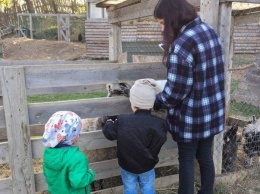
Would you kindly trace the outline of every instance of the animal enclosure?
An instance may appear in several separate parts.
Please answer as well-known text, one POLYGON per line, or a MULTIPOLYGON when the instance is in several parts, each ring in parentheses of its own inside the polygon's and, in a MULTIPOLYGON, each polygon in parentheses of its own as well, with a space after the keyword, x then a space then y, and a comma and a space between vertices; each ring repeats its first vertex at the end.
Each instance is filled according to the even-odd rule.
MULTIPOLYGON (((38 94, 60 94, 89 93, 99 91, 105 91, 105 84, 109 82, 125 82, 147 77, 157 79, 166 79, 166 69, 160 62, 140 63, 128 63, 124 64, 112 63, 101 64, 65 63, 59 62, 51 64, 45 61, 44 65, 28 65, 23 66, 13 63, 11 67, 1 67, 0 76, 2 86, 1 93, 5 102, 0 108, 0 135, 6 134, 8 141, 0 143, 0 174, 5 171, 10 171, 11 175, 0 179, 0 194, 33 193, 46 190, 47 186, 40 168, 36 170, 40 163, 44 148, 39 138, 31 139, 32 135, 42 136, 43 128, 38 126, 44 124, 53 113, 60 110, 70 110, 76 112, 81 118, 93 118, 131 112, 129 102, 126 97, 119 97, 75 100, 58 102, 38 103, 27 103, 27 96, 38 94)), ((227 118, 227 132, 232 126, 238 127, 235 132, 225 133, 232 136, 222 133, 215 137, 213 152, 216 172, 216 185, 220 182, 230 186, 232 193, 243 194, 249 192, 248 187, 259 184, 259 164, 256 157, 254 157, 253 166, 246 168, 244 164, 246 157, 243 145, 246 141, 242 136, 242 130, 248 124, 245 120, 249 121, 253 115, 260 117, 259 101, 255 98, 251 99, 244 95, 238 101, 232 94, 259 92, 259 67, 255 56, 259 51, 259 17, 247 17, 254 15, 259 16, 259 8, 233 13, 231 0, 188 0, 200 8, 200 13, 203 18, 218 30, 225 54, 226 72, 226 78, 227 116, 236 116, 236 118, 227 118), (236 61, 234 48, 237 48, 243 59, 236 61), (233 29, 234 23, 239 25, 237 29, 233 29), (246 176, 254 177, 246 182, 246 176), (233 38, 234 33, 239 38, 233 38), (223 150, 223 146, 225 150, 225 156, 223 150), (248 25, 249 21, 253 24, 248 25), (225 170, 221 169, 224 165, 225 170), (243 39, 246 33, 247 37, 243 39)), ((131 0, 129 6, 125 2, 112 8, 108 20, 111 24, 109 38, 104 44, 109 47, 109 51, 103 51, 113 61, 118 61, 121 49, 120 22, 146 16, 152 13, 154 0, 131 0)), ((91 151, 99 153, 99 149, 106 149, 108 153, 110 148, 115 148, 116 143, 106 140, 101 131, 93 131, 82 134, 78 144, 83 152, 91 151)), ((111 180, 119 175, 119 168, 116 157, 91 162, 90 166, 96 173, 96 181, 111 180)), ((160 161, 156 168, 165 168, 169 170, 178 165, 178 157, 176 145, 168 135, 168 139, 160 154, 160 161)), ((166 188, 173 188, 178 181, 178 173, 160 174, 157 170, 156 189, 164 194, 173 192, 167 192, 166 188)), ((92 193, 122 193, 122 186, 110 184, 110 187, 100 188, 92 193)), ((142 42, 140 47, 135 44, 131 44, 129 49, 140 52, 146 45, 142 42)), ((241 2, 259 4, 259 0, 237 0, 241 2)), ((143 39, 146 32, 142 26, 139 33, 143 39)), ((102 37, 103 33, 96 32, 98 37, 102 37)), ((100 45, 93 43, 99 51, 100 45)), ((224 189, 223 194, 230 193, 224 189)), ((95 51, 92 55, 98 55, 95 51)), ((259 186, 256 190, 260 191, 259 186)))
MULTIPOLYGON (((0 193, 6 194, 19 193, 31 193, 44 191, 48 188, 41 170, 35 170, 42 156, 44 148, 41 141, 41 138, 31 139, 32 134, 40 136, 43 134, 43 128, 34 129, 38 124, 44 124, 53 113, 59 110, 68 110, 76 112, 81 118, 94 118, 102 116, 109 116, 131 112, 128 98, 121 96, 117 97, 89 99, 42 103, 27 103, 27 96, 35 94, 40 94, 89 93, 99 91, 106 91, 106 83, 111 82, 124 82, 133 81, 140 78, 148 77, 156 79, 161 79, 165 78, 166 68, 160 63, 145 63, 117 64, 113 63, 99 64, 78 64, 54 64, 8 67, 1 67, 0 75, 2 85, 1 92, 3 97, 4 103, 0 110, 0 121, 1 134, 7 133, 8 142, 4 142, 0 143, 0 161, 1 171, 5 170, 6 166, 10 165, 11 169, 11 176, 4 179, 0 179, 0 193)), ((114 148, 117 143, 106 140, 101 131, 93 131, 91 132, 85 132, 81 134, 78 144, 81 150, 85 152, 92 151, 100 154, 99 150, 114 148)), ((96 173, 96 181, 100 180, 111 179, 120 176, 120 169, 115 158, 111 158, 98 161, 91 161, 90 166, 96 173)), ((164 168, 173 169, 173 166, 178 166, 178 160, 176 144, 172 139, 169 134, 167 140, 159 154, 160 160, 155 169, 164 168)), ((157 190, 168 188, 172 188, 178 181, 178 176, 176 169, 174 174, 158 174, 155 185, 157 190)), ((122 193, 122 186, 116 184, 116 187, 101 189, 92 192, 94 193, 122 193)), ((222 162, 215 158, 221 158, 218 152, 214 152, 216 165, 222 162)), ((232 175, 232 180, 241 177, 241 175, 232 175)), ((215 150, 218 150, 221 142, 215 145, 215 150)), ((220 175, 216 180, 225 181, 220 175)))
MULTIPOLYGON (((2 94, 4 102, 0 110, 1 128, 5 128, 7 132, 8 142, 4 142, 0 144, 0 164, 10 163, 12 176, 8 178, 0 180, 0 193, 33 193, 36 191, 44 191, 47 187, 42 173, 34 174, 33 167, 33 159, 41 158, 43 153, 44 147, 41 142, 41 139, 31 139, 31 126, 39 124, 44 124, 53 113, 59 110, 70 110, 76 112, 81 118, 90 118, 113 115, 130 112, 130 106, 128 98, 124 97, 118 97, 71 101, 27 104, 27 95, 38 94, 73 93, 79 93, 99 91, 105 91, 105 83, 109 82, 126 81, 131 81, 145 77, 150 77, 156 79, 161 79, 165 77, 165 68, 159 63, 148 63, 146 64, 111 64, 89 65, 83 64, 31 66, 5 67, 1 67, 1 72, 2 94)), ((78 144, 83 151, 114 147, 116 144, 105 139, 101 131, 95 131, 81 134, 78 144)), ((117 164, 117 159, 113 159, 104 161, 91 163, 90 166, 96 173, 96 180, 103 179, 119 175, 119 167, 117 164)), ((175 144, 169 136, 168 140, 160 154, 160 162, 157 167, 167 166, 177 164, 175 144)), ((157 183, 158 187, 171 185, 173 180, 176 180, 177 175, 171 175, 176 178, 160 178, 157 182, 162 180, 163 184, 157 183)), ((122 188, 114 188, 115 191, 122 188)))

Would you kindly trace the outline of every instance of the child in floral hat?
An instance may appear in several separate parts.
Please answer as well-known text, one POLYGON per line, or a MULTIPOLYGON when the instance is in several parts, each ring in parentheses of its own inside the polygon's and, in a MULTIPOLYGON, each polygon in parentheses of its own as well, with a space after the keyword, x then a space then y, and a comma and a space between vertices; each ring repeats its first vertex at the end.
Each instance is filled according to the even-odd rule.
POLYGON ((90 194, 90 185, 94 180, 95 174, 93 170, 89 169, 88 160, 85 154, 80 151, 78 146, 72 146, 78 139, 81 131, 82 123, 81 119, 78 115, 73 112, 67 111, 60 111, 53 114, 46 124, 45 129, 43 136, 43 145, 46 146, 43 157, 43 170, 46 181, 48 185, 48 189, 49 193, 54 194, 90 194))

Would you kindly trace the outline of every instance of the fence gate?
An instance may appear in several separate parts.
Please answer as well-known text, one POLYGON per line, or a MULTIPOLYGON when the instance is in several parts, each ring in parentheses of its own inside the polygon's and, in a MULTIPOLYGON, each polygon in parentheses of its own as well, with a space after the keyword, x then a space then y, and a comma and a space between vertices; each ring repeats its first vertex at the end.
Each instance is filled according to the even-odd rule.
POLYGON ((67 15, 61 14, 63 15, 57 15, 58 29, 58 40, 60 41, 65 40, 66 42, 70 42, 70 15, 66 14, 67 15))

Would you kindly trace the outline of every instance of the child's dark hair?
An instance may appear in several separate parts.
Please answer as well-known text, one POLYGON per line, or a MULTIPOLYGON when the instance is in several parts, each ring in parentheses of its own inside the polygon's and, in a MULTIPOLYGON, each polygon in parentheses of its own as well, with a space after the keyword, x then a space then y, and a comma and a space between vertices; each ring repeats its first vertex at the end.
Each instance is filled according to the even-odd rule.
POLYGON ((181 28, 186 24, 193 20, 198 16, 196 8, 185 0, 159 0, 154 10, 154 17, 157 19, 163 19, 164 21, 163 42, 165 50, 165 54, 164 58, 168 57, 169 48, 173 42, 174 42, 177 37, 179 33, 181 28))

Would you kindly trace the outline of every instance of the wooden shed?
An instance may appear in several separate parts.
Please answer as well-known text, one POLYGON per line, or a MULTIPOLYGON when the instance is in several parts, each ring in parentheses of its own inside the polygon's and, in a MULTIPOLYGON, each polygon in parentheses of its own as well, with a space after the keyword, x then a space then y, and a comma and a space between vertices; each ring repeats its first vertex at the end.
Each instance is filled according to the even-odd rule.
MULTIPOLYGON (((156 56, 161 55, 161 51, 158 47, 158 45, 162 39, 160 31, 160 27, 153 17, 153 8, 157 1, 145 1, 148 5, 146 6, 142 4, 141 0, 129 1, 130 0, 112 1, 106 0, 102 1, 94 0, 89 0, 92 4, 96 2, 96 6, 102 8, 102 9, 107 8, 108 21, 107 18, 98 21, 94 21, 89 18, 86 22, 86 38, 86 44, 89 57, 96 56, 100 58, 109 58, 109 45, 107 27, 111 27, 111 23, 117 23, 120 28, 121 38, 120 38, 118 59, 121 61, 122 57, 121 53, 125 54, 122 56, 127 56, 127 62, 133 62, 132 55, 149 55, 156 56), (95 35, 90 35, 87 29, 96 29, 95 35), (100 25, 104 25, 103 30, 100 25), (94 55, 93 51, 97 52, 94 55)), ((231 30, 232 34, 231 40, 234 41, 234 53, 241 54, 258 54, 260 47, 259 30, 260 4, 252 4, 258 1, 233 1, 236 3, 232 3, 232 26, 231 30)), ((200 1, 193 0, 190 2, 197 7, 200 12, 200 1)))

